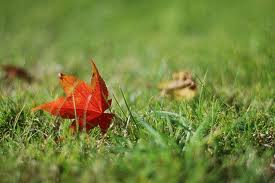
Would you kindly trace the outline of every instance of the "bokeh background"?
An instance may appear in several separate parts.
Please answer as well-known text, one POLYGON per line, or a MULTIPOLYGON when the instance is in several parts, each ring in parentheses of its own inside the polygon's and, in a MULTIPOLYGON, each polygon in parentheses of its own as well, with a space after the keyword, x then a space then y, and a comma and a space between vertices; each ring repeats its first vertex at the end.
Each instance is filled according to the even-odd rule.
MULTIPOLYGON (((100 182, 179 182, 186 179, 190 182, 219 181, 225 179, 230 181, 257 182, 272 180, 272 171, 269 166, 274 154, 274 134, 275 38, 275 0, 269 0, 161 0, 155 1, 141 0, 137 1, 123 0, 61 0, 55 1, 35 0, 0 0, 0 64, 9 64, 23 67, 37 79, 33 84, 25 86, 20 80, 7 83, 0 82, 0 125, 1 129, 0 152, 0 175, 10 182, 23 181, 59 181, 70 182, 94 180, 100 182), (92 57, 95 61, 104 79, 124 111, 128 114, 119 87, 123 91, 133 113, 138 119, 143 118, 159 133, 167 135, 169 143, 164 147, 159 145, 149 132, 143 129, 138 141, 134 141, 134 134, 122 136, 125 132, 116 125, 109 133, 111 137, 102 142, 100 133, 91 134, 89 140, 67 138, 63 144, 55 143, 55 139, 67 134, 65 129, 56 132, 53 118, 45 113, 31 113, 30 108, 62 95, 57 75, 61 72, 75 75, 85 81, 89 81, 91 70, 89 61, 92 57), (189 103, 179 102, 161 98, 156 86, 160 81, 170 79, 172 72, 188 69, 193 73, 198 85, 198 97, 189 103), (151 112, 156 110, 171 112, 186 118, 188 124, 194 131, 194 135, 187 139, 186 132, 176 125, 163 125, 174 121, 151 112)), ((124 116, 115 102, 113 109, 118 116, 124 116)))
POLYGON ((17 64, 27 68, 38 77, 51 79, 60 70, 81 75, 89 73, 88 60, 93 58, 99 66, 106 77, 116 80, 123 86, 123 80, 131 79, 140 80, 149 79, 154 80, 172 70, 182 69, 191 69, 203 76, 207 71, 211 80, 220 83, 232 83, 237 74, 239 80, 245 84, 254 85, 261 80, 266 80, 261 72, 271 72, 272 59, 274 59, 274 1, 268 0, 219 1, 215 0, 204 1, 200 0, 195 2, 190 0, 178 1, 129 1, 125 0, 111 1, 90 1, 86 0, 74 1, 70 0, 62 1, 1 1, 0 12, 0 57, 1 63, 17 64))

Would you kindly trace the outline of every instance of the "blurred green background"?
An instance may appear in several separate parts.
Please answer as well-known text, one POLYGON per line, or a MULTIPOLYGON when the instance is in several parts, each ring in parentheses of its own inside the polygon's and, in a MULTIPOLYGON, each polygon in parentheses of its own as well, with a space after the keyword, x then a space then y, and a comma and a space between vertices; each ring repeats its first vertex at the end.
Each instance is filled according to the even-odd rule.
POLYGON ((275 4, 273 0, 225 1, 212 0, 206 1, 200 0, 195 2, 190 0, 180 1, 129 1, 125 0, 113 1, 89 1, 85 0, 75 1, 14 1, 2 1, 0 9, 0 34, 1 38, 0 49, 0 57, 1 63, 14 63, 27 67, 42 76, 55 72, 52 67, 68 71, 81 73, 90 58, 94 59, 104 71, 107 77, 118 76, 123 72, 124 78, 128 75, 145 78, 155 78, 156 72, 160 69, 170 69, 189 68, 198 70, 204 74, 207 69, 214 80, 220 80, 224 77, 228 77, 225 82, 230 82, 237 72, 244 83, 251 84, 261 79, 260 72, 252 72, 256 70, 262 70, 269 69, 274 53, 274 10, 275 4), (247 77, 246 70, 252 74, 247 77), (55 65, 59 64, 60 68, 55 65))
MULTIPOLYGON (((28 0, 0 0, 0 64, 11 64, 26 68, 39 81, 26 88, 19 83, 13 90, 7 89, 6 84, 0 83, 1 106, 0 111, 1 145, 0 174, 7 182, 18 181, 50 182, 54 181, 75 182, 87 182, 91 179, 95 182, 158 182, 207 182, 224 180, 246 182, 267 182, 272 180, 273 172, 269 165, 272 161, 275 132, 274 126, 275 46, 275 0, 177 0, 173 1, 87 0, 60 0, 56 1, 28 0), (57 76, 59 72, 73 74, 88 82, 90 75, 89 59, 93 58, 112 93, 117 96, 119 104, 127 112, 118 88, 121 87, 135 116, 146 118, 148 123, 159 133, 168 136, 168 144, 164 147, 158 145, 149 133, 141 133, 138 141, 132 140, 133 134, 122 136, 123 132, 116 125, 105 142, 97 143, 101 136, 92 134, 90 142, 82 139, 69 139, 62 144, 56 144, 50 139, 56 136, 51 117, 42 113, 35 115, 30 113, 30 109, 36 105, 57 97, 56 90, 59 86, 57 76), (161 99, 155 86, 161 81, 171 77, 171 73, 179 70, 189 70, 193 72, 199 85, 199 96, 189 103, 178 102, 161 99), (177 132, 178 126, 160 125, 170 119, 152 115, 150 111, 163 110, 185 116, 194 133, 191 139, 185 138, 186 131, 177 132), (47 141, 42 134, 37 137, 31 132, 31 128, 47 135, 47 141), (264 133, 266 138, 271 134, 271 141, 261 140, 264 133), (233 101, 228 108, 224 106, 224 101, 233 101), (8 127, 7 121, 19 122, 8 127), (185 137, 181 142, 178 138, 181 134, 185 137), (14 133, 9 129, 17 129, 14 133)), ((122 116, 118 106, 114 103, 114 111, 122 116)), ((60 135, 64 135, 65 131, 59 131, 60 135)))

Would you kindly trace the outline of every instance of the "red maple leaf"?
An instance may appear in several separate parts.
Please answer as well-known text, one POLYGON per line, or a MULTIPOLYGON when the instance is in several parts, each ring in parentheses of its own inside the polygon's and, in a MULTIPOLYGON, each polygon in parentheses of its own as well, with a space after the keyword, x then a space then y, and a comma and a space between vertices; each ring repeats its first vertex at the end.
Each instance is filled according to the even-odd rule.
POLYGON ((48 112, 55 116, 59 116, 65 119, 76 119, 71 125, 72 129, 76 130, 77 126, 81 129, 89 130, 97 126, 99 126, 102 132, 105 133, 110 126, 114 113, 105 113, 106 110, 111 106, 112 100, 108 99, 109 93, 105 83, 98 71, 96 65, 92 61, 93 75, 92 73, 91 85, 89 85, 83 81, 78 79, 73 76, 67 75, 60 73, 59 76, 60 82, 64 90, 66 95, 65 97, 61 97, 52 102, 46 103, 32 109, 34 111, 39 110, 43 110, 48 112))

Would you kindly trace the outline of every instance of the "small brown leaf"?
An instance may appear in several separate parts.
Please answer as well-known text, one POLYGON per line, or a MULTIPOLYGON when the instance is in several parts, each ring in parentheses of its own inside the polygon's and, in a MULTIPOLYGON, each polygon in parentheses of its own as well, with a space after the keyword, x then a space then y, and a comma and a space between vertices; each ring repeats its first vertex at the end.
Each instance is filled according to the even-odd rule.
POLYGON ((195 81, 193 78, 191 73, 187 71, 182 71, 174 73, 173 74, 172 76, 173 80, 161 82, 158 86, 158 87, 161 91, 161 95, 164 96, 168 96, 172 97, 176 99, 182 100, 189 100, 193 98, 196 95, 197 91, 197 86, 195 81))
POLYGON ((25 69, 17 66, 11 65, 1 65, 1 68, 4 72, 4 80, 13 80, 17 78, 21 79, 29 83, 33 82, 34 79, 33 78, 25 69))

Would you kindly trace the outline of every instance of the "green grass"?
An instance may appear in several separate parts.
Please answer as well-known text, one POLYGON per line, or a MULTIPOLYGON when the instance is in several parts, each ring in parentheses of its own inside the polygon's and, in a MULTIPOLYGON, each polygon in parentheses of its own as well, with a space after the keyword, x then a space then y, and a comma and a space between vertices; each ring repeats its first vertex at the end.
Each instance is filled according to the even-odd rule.
POLYGON ((216 0, 182 1, 107 1, 69 0, 48 2, 44 1, 0 1, 0 63, 17 65, 27 68, 38 81, 31 85, 16 80, 11 83, 0 81, 0 182, 194 182, 272 182, 275 178, 275 170, 270 167, 275 155, 275 108, 274 104, 275 68, 275 3, 271 0, 220 1, 216 0), (117 102, 113 104, 112 109, 117 116, 112 127, 104 138, 96 128, 89 134, 81 134, 73 136, 68 133, 69 120, 56 119, 44 112, 32 113, 30 108, 62 95, 62 90, 58 83, 57 73, 61 71, 75 75, 84 80, 89 81, 90 73, 89 58, 94 59, 117 102), (198 97, 189 102, 172 101, 159 96, 159 91, 154 87, 148 89, 148 85, 156 86, 161 80, 169 79, 172 71, 190 69, 196 76, 199 87, 198 97), (58 141, 58 137, 64 137, 64 141, 58 141), (127 109, 123 94, 129 107, 127 109), (56 127, 61 122, 60 130, 56 127))

